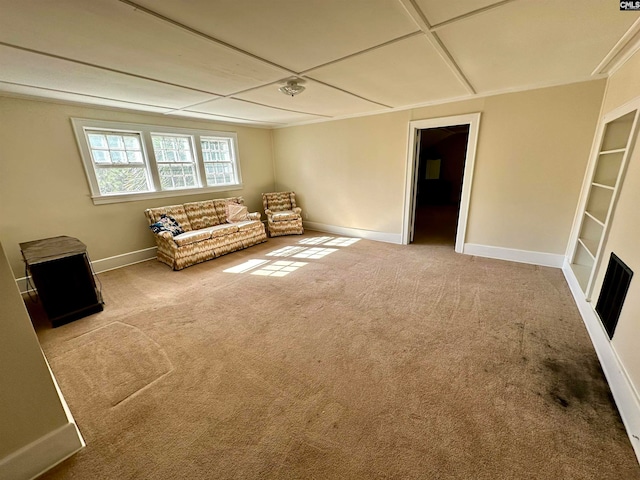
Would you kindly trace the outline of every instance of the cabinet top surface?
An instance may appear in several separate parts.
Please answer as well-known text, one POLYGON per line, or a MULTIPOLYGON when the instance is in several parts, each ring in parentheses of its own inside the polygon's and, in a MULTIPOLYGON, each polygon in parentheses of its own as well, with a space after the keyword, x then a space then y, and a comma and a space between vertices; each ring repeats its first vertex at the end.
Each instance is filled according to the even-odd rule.
POLYGON ((50 261, 70 256, 86 253, 86 246, 79 240, 75 238, 67 236, 60 236, 21 243, 19 244, 25 261, 29 265, 50 261))

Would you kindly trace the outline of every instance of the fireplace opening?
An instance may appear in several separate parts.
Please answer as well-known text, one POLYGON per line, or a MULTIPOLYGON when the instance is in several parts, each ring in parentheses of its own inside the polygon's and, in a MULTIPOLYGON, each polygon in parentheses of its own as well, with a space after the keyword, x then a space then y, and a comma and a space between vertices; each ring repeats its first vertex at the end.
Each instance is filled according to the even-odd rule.
POLYGON ((612 252, 610 257, 603 284, 595 309, 608 334, 612 340, 626 296, 634 272, 616 255, 612 252))

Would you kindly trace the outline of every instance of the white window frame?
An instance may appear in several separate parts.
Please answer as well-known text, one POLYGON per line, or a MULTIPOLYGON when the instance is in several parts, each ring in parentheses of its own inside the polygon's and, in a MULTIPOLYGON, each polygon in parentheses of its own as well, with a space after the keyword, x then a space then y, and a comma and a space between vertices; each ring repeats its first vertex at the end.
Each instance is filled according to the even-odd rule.
POLYGON ((238 149, 237 136, 235 132, 193 129, 156 125, 117 122, 77 118, 71 118, 72 125, 82 160, 94 205, 116 203, 168 197, 183 196, 213 192, 235 191, 243 189, 238 149), (94 164, 86 134, 92 130, 131 133, 139 134, 142 141, 143 156, 151 191, 113 194, 101 194, 95 171, 94 164), (191 137, 192 152, 196 165, 198 186, 194 188, 172 189, 162 190, 151 134, 166 135, 187 136, 191 137), (234 177, 231 184, 212 186, 206 185, 206 177, 200 137, 222 137, 230 140, 234 177))

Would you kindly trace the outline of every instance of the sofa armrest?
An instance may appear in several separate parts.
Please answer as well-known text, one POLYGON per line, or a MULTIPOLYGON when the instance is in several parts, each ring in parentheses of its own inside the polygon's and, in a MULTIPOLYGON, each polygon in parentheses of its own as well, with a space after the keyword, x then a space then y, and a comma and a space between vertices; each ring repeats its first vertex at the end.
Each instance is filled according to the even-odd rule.
POLYGON ((249 212, 247 216, 249 220, 255 220, 259 221, 261 218, 261 213, 259 212, 249 212))
POLYGON ((177 244, 174 240, 172 233, 167 231, 162 231, 154 234, 158 246, 162 245, 170 249, 177 248, 177 244))
POLYGON ((291 210, 295 213, 299 215, 301 215, 302 209, 299 207, 295 207, 291 210))
POLYGON ((272 211, 269 209, 265 209, 265 214, 268 216, 272 214, 272 211))

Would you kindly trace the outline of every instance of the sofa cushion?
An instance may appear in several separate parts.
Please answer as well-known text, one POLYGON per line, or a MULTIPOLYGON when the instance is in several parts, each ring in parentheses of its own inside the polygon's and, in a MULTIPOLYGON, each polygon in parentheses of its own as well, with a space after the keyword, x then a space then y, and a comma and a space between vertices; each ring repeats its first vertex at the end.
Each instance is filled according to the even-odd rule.
POLYGON ((216 237, 220 237, 239 231, 238 227, 234 224, 230 224, 222 224, 212 227, 204 229, 209 232, 212 238, 216 237))
POLYGON ((163 214, 174 218, 185 232, 193 230, 192 229, 190 222, 183 205, 173 205, 169 206, 153 208, 148 210, 152 223, 157 222, 163 214))
POLYGON ((208 201, 192 202, 183 204, 193 230, 195 230, 214 226, 221 223, 218 217, 213 200, 208 201))
POLYGON ((273 212, 271 216, 273 221, 276 222, 281 221, 298 220, 301 218, 300 215, 290 210, 286 211, 283 211, 273 212))
POLYGON ((174 237, 173 241, 174 240, 178 246, 183 246, 195 243, 212 238, 211 237, 211 232, 205 229, 206 230, 194 230, 187 232, 181 234, 174 237))
POLYGON ((246 220, 248 221, 237 222, 233 224, 233 225, 237 226, 240 231, 249 230, 257 227, 262 224, 261 223, 260 221, 250 220, 246 220))
POLYGON ((154 233, 158 234, 162 232, 167 232, 171 233, 174 237, 180 234, 184 234, 184 231, 173 217, 163 214, 158 220, 157 222, 151 224, 150 228, 154 233))

